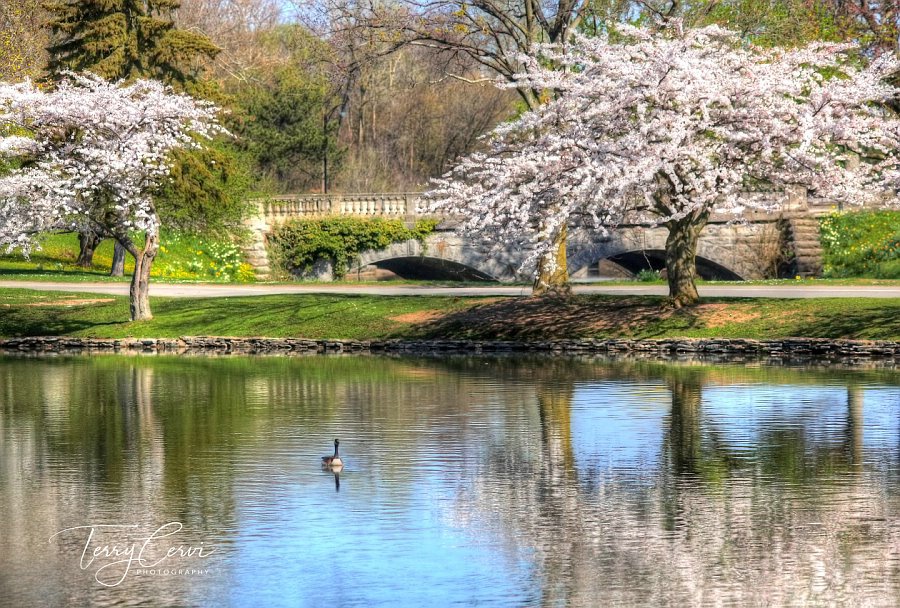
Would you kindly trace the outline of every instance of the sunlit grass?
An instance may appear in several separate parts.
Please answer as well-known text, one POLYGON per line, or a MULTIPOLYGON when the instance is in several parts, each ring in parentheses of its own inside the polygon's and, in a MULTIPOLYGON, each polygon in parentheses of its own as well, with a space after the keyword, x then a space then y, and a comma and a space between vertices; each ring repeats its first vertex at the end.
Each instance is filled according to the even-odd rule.
MULTIPOLYGON (((72 233, 43 234, 39 240, 39 249, 33 250, 28 258, 16 253, 0 256, 0 279, 9 280, 80 281, 128 281, 135 263, 131 256, 126 256, 125 277, 109 277, 114 247, 112 239, 105 239, 95 251, 92 268, 83 268, 75 265, 79 250, 77 234, 72 233)), ((252 269, 243 261, 239 247, 224 240, 209 239, 164 232, 161 236, 161 246, 153 265, 151 275, 155 280, 170 282, 200 281, 207 282, 248 282, 254 280, 252 269)))
POLYGON ((831 298, 817 299, 707 299, 697 307, 678 310, 663 309, 663 297, 578 296, 564 300, 541 298, 509 298, 298 294, 227 298, 152 298, 154 320, 129 323, 127 297, 0 288, 0 336, 61 335, 100 337, 172 337, 195 335, 294 337, 337 339, 446 338, 531 340, 577 338, 641 338, 702 337, 766 339, 796 336, 811 337, 900 340, 900 299, 831 298))

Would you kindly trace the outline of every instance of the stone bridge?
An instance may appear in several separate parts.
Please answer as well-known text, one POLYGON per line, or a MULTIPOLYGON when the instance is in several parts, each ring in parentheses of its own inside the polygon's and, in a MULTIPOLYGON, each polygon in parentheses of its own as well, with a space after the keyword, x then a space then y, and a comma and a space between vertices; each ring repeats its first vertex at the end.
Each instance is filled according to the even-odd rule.
MULTIPOLYGON (((780 212, 770 214, 756 214, 739 223, 730 222, 731 217, 713 217, 699 239, 697 263, 698 272, 703 278, 739 280, 764 278, 787 273, 815 276, 821 272, 821 248, 819 244, 818 217, 835 209, 834 203, 808 199, 804 192, 747 194, 778 198, 780 212)), ((349 275, 372 277, 375 270, 389 271, 404 278, 448 278, 507 281, 527 279, 517 274, 526 252, 519 249, 496 250, 488 243, 461 237, 453 233, 453 221, 448 218, 441 219, 436 231, 426 239, 424 246, 415 240, 394 244, 383 250, 362 252, 349 275)), ((417 193, 386 194, 285 195, 257 201, 257 214, 247 224, 255 236, 245 254, 260 278, 268 277, 270 270, 265 239, 275 226, 293 218, 317 218, 340 215, 404 219, 410 225, 422 217, 416 213, 417 193)), ((663 269, 667 230, 663 227, 632 225, 619 228, 606 237, 570 238, 568 254, 570 271, 574 277, 611 276, 630 276, 645 268, 663 269)), ((328 264, 319 264, 314 272, 319 279, 330 279, 328 264)))

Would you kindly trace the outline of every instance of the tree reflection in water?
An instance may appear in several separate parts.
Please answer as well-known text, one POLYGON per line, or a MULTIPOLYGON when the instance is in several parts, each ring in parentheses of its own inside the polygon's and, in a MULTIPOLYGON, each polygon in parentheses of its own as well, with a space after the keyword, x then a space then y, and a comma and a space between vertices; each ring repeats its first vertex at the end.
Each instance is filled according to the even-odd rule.
MULTIPOLYGON (((760 427, 752 456, 742 446, 735 450, 721 434, 721 421, 704 419, 704 386, 721 384, 720 370, 622 365, 592 373, 593 380, 611 375, 635 379, 664 378, 672 401, 655 478, 648 484, 635 483, 634 476, 620 470, 584 471, 572 450, 569 407, 578 389, 572 379, 558 378, 554 384, 535 384, 541 424, 541 474, 521 479, 531 490, 517 489, 515 499, 484 490, 494 501, 486 507, 497 511, 514 502, 515 508, 504 510, 509 537, 522 540, 537 551, 544 604, 729 604, 742 605, 833 602, 866 605, 890 605, 897 596, 900 529, 889 521, 897 512, 896 487, 886 488, 877 470, 866 469, 863 439, 865 389, 852 382, 847 384, 843 428, 832 434, 814 433, 789 419, 793 411, 760 427), (579 483, 579 477, 595 479, 590 485, 579 483)), ((495 485, 490 470, 480 480, 486 489, 495 485)), ((891 450, 892 468, 897 471, 897 451, 891 450)), ((804 380, 831 384, 833 380, 813 377, 804 380)), ((900 406, 895 392, 892 405, 900 406)))
POLYGON ((309 597, 354 598, 359 604, 448 600, 551 605, 825 604, 891 604, 900 594, 898 409, 900 385, 896 371, 731 366, 567 359, 475 358, 395 359, 369 357, 249 358, 104 357, 0 360, 0 538, 16 551, 0 552, 0 596, 21 605, 109 603, 120 597, 90 584, 69 558, 80 550, 73 538, 46 550, 48 536, 89 516, 96 521, 183 522, 194 540, 215 541, 221 576, 203 580, 135 579, 125 594, 134 601, 150 596, 161 602, 209 605, 309 597), (319 452, 335 436, 348 437, 346 481, 319 470, 319 452), (336 547, 343 548, 342 564, 356 575, 327 584, 306 572, 336 547), (423 580, 415 588, 397 588, 380 568, 402 569, 423 580), (294 565, 275 570, 266 567, 274 558, 294 565))

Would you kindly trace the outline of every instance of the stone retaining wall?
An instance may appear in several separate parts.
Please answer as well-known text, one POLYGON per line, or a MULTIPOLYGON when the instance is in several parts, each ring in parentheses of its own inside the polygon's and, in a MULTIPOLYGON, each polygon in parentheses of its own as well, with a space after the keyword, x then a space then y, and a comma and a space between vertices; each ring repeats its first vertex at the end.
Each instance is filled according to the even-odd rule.
POLYGON ((900 342, 793 338, 774 340, 722 339, 605 340, 599 339, 536 341, 526 342, 450 340, 380 340, 368 341, 346 340, 318 340, 295 338, 265 338, 207 337, 201 336, 157 339, 106 339, 59 337, 33 337, 0 339, 0 352, 37 353, 96 353, 101 352, 146 353, 277 354, 358 353, 429 354, 470 354, 537 353, 571 355, 633 355, 651 357, 693 356, 733 360, 743 360, 765 358, 791 360, 797 359, 847 362, 862 361, 881 361, 891 364, 900 363, 900 342))

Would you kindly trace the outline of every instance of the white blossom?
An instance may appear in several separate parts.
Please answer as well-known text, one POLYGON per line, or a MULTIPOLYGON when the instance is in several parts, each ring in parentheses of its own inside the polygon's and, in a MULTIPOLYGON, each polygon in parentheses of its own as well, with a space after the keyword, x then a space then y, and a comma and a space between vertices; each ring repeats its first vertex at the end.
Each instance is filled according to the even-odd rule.
POLYGON ((522 58, 526 70, 517 76, 516 85, 555 93, 553 100, 496 129, 489 135, 489 151, 468 156, 434 185, 422 210, 459 216, 461 232, 483 236, 499 245, 522 245, 532 250, 527 265, 550 253, 552 237, 568 224, 569 230, 595 230, 613 226, 627 219, 655 223, 714 212, 736 215, 776 209, 778 197, 747 197, 747 189, 805 186, 815 194, 853 204, 882 198, 899 184, 900 121, 884 108, 899 92, 884 79, 900 67, 898 60, 886 54, 863 68, 848 60, 849 45, 817 43, 798 50, 762 49, 740 40, 737 35, 717 26, 682 31, 680 26, 660 32, 629 26, 620 28, 617 39, 576 37, 567 45, 536 45, 533 54, 522 58))
POLYGON ((119 234, 131 229, 157 231, 159 221, 150 193, 169 173, 169 153, 175 149, 195 146, 195 136, 206 137, 223 130, 216 124, 217 107, 178 93, 156 81, 142 80, 130 84, 110 83, 94 76, 71 74, 54 89, 46 92, 29 82, 12 84, 0 83, 0 134, 0 157, 18 157, 21 167, 0 175, 0 243, 8 249, 20 248, 27 253, 36 234, 53 229, 72 229, 89 224, 119 234))

